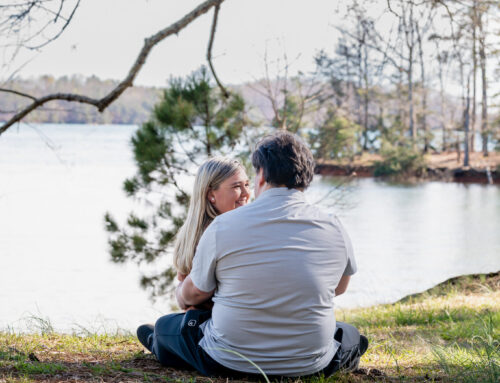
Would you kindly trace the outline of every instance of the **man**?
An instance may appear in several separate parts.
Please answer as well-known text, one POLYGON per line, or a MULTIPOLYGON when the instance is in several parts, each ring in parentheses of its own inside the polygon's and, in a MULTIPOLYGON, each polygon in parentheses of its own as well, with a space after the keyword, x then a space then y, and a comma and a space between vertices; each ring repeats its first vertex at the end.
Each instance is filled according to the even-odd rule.
POLYGON ((258 365, 266 374, 276 376, 304 376, 321 373, 327 376, 341 368, 351 370, 357 368, 360 356, 366 351, 368 342, 354 327, 335 321, 333 299, 346 290, 350 277, 356 270, 351 243, 343 227, 336 217, 327 215, 320 209, 307 203, 303 192, 312 181, 314 162, 310 151, 299 137, 287 132, 279 132, 262 140, 252 155, 252 163, 256 171, 255 188, 256 201, 217 217, 206 230, 199 242, 190 275, 177 287, 176 295, 180 307, 186 309, 212 298, 214 303, 212 311, 189 310, 184 314, 171 314, 158 319, 155 328, 142 326, 138 329, 138 338, 164 365, 181 368, 191 367, 206 375, 223 375, 254 374, 259 372, 247 359, 258 365))

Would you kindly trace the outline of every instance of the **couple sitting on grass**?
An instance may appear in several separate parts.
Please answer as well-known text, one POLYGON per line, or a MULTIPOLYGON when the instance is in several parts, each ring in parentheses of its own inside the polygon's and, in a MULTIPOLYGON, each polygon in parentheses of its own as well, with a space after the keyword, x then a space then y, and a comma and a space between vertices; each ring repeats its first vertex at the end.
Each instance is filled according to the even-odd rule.
POLYGON ((267 375, 275 377, 288 376, 330 375, 339 369, 351 371, 357 368, 361 355, 367 350, 368 342, 353 326, 334 320, 334 297, 344 292, 356 267, 350 240, 344 228, 337 218, 306 202, 304 192, 312 180, 314 162, 311 152, 298 136, 285 132, 279 132, 260 141, 252 155, 252 163, 255 169, 255 201, 247 204, 250 194, 248 178, 243 167, 233 159, 210 159, 201 166, 197 174, 187 219, 178 234, 174 258, 180 282, 176 291, 177 303, 186 312, 162 316, 154 325, 141 325, 136 332, 139 340, 165 366, 181 369, 194 369, 206 376, 242 377, 260 373, 248 359, 261 368, 267 375))

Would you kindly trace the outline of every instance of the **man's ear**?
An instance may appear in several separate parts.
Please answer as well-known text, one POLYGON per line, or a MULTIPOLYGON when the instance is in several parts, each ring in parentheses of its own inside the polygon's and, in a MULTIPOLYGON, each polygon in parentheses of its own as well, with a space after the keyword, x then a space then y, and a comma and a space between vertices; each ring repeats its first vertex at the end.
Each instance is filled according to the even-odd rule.
POLYGON ((258 198, 261 193, 265 190, 267 184, 264 178, 263 172, 262 168, 257 171, 255 179, 254 190, 254 194, 255 198, 258 198))
POLYGON ((263 185, 266 183, 263 173, 263 168, 260 168, 258 172, 259 174, 258 181, 259 187, 265 186, 263 185))

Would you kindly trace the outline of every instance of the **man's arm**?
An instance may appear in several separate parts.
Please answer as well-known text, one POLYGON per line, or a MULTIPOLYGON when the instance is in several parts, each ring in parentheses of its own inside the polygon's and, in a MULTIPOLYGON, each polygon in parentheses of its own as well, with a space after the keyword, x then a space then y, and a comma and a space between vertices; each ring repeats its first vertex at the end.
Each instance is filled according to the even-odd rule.
POLYGON ((214 293, 215 289, 209 292, 202 291, 195 286, 189 274, 178 286, 176 290, 176 296, 179 307, 183 310, 187 309, 188 307, 197 305, 202 303, 206 301, 212 297, 214 293))
POLYGON ((350 275, 343 275, 340 280, 335 290, 335 296, 338 296, 344 293, 347 289, 350 279, 350 275))

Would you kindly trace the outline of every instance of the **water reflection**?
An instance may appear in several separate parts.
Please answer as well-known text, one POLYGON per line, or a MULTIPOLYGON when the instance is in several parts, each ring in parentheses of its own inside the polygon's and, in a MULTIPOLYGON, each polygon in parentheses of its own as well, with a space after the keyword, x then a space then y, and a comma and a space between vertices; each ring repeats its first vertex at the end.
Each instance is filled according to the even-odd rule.
MULTIPOLYGON (((353 279, 350 290, 337 300, 340 306, 348 307, 395 301, 403 296, 424 290, 448 278, 463 274, 499 271, 500 265, 500 187, 492 185, 479 185, 435 182, 414 184, 398 184, 370 179, 358 179, 349 181, 350 193, 348 198, 351 208, 342 208, 338 211, 352 238, 357 256, 359 271, 353 279)), ((313 196, 338 181, 323 177, 317 179, 311 192, 313 196)))

